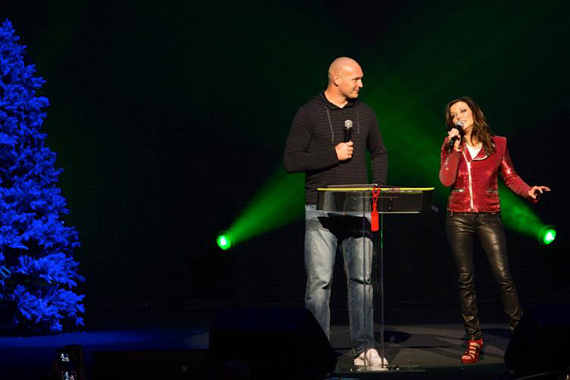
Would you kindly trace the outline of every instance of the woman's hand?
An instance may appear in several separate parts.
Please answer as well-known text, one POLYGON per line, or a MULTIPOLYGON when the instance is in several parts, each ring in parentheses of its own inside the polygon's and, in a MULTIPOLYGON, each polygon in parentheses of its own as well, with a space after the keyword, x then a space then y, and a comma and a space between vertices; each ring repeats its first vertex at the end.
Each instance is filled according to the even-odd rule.
POLYGON ((455 151, 461 151, 460 147, 461 137, 459 132, 457 128, 453 128, 449 131, 448 132, 448 140, 446 141, 450 142, 454 137, 458 137, 456 139, 453 147, 455 151))
POLYGON ((528 192, 529 199, 530 198, 534 200, 538 200, 539 197, 545 192, 549 192, 552 190, 551 189, 545 186, 533 186, 528 192))

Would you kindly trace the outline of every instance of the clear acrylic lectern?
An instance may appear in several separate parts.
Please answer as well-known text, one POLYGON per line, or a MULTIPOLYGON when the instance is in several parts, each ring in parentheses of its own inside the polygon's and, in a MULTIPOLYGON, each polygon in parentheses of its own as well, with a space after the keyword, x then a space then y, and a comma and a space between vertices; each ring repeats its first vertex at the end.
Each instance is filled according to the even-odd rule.
MULTIPOLYGON (((384 335, 384 292, 383 285, 384 281, 383 268, 383 214, 415 214, 432 209, 432 201, 434 188, 414 188, 380 187, 370 184, 363 185, 341 185, 318 189, 317 210, 325 211, 332 214, 362 217, 363 221, 362 228, 363 238, 368 237, 377 240, 371 247, 377 246, 377 251, 372 255, 374 263, 363 263, 364 266, 373 265, 372 271, 374 298, 374 324, 377 328, 379 333, 379 342, 376 342, 381 356, 385 358, 384 335)), ((380 369, 388 369, 388 365, 380 369)), ((368 272, 365 268, 364 273, 368 272)))

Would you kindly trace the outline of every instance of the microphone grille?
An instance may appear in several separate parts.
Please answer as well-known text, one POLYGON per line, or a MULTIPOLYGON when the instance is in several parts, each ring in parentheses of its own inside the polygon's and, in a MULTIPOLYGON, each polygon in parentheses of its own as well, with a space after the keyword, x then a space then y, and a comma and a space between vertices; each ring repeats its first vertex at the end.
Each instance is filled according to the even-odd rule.
POLYGON ((353 124, 353 122, 352 121, 348 119, 349 120, 345 120, 344 124, 345 128, 349 129, 352 128, 353 124))
POLYGON ((456 124, 456 126, 463 127, 464 125, 464 121, 458 121, 456 124))

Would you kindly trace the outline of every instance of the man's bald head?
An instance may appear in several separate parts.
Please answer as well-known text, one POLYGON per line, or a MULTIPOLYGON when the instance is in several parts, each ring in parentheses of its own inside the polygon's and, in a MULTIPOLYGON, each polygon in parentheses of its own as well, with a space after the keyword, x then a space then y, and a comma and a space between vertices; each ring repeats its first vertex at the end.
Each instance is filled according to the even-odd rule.
POLYGON ((345 72, 358 71, 358 70, 362 71, 359 64, 353 59, 348 57, 337 57, 331 64, 328 71, 329 79, 333 79, 334 75, 341 75, 345 73, 345 72))
POLYGON ((363 87, 362 80, 363 72, 359 64, 354 59, 347 57, 339 57, 332 62, 329 68, 328 75, 329 81, 326 93, 327 95, 336 100, 335 104, 338 102, 343 104, 349 99, 357 99, 359 90, 363 87))

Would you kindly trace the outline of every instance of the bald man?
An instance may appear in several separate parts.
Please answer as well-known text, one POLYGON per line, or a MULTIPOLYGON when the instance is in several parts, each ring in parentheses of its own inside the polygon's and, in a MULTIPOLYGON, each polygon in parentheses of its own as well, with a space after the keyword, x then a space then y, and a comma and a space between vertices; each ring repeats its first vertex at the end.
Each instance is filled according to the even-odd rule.
POLYGON ((369 183, 366 151, 370 152, 373 182, 385 186, 388 166, 387 153, 382 140, 375 114, 371 108, 358 100, 359 93, 363 86, 363 70, 356 61, 347 57, 341 57, 334 60, 329 68, 327 88, 299 109, 293 121, 286 145, 284 156, 284 167, 289 173, 304 172, 306 197, 305 256, 305 265, 307 280, 305 299, 306 308, 312 312, 326 334, 330 339, 330 311, 329 304, 336 251, 339 245, 343 255, 345 271, 348 281, 348 303, 354 364, 360 366, 378 366, 387 365, 385 358, 381 358, 374 346, 372 287, 370 283, 373 245, 371 239, 362 237, 363 218, 327 213, 316 210, 317 189, 333 185, 369 183), (346 125, 352 125, 350 136, 344 134, 346 125))

